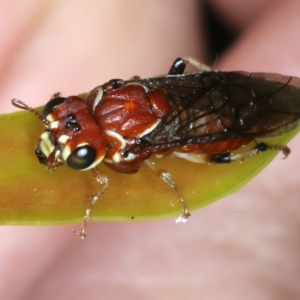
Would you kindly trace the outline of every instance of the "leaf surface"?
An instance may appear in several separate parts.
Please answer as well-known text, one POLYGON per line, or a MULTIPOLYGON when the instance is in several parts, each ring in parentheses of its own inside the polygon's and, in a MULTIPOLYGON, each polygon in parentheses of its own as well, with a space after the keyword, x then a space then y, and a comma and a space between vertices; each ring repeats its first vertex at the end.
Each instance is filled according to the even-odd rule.
MULTIPOLYGON (((0 159, 1 172, 0 177, 0 223, 18 225, 49 225, 78 222, 82 221, 86 206, 89 200, 87 196, 99 189, 99 185, 94 179, 91 172, 75 171, 63 166, 51 173, 40 164, 34 154, 34 149, 40 135, 43 131, 43 124, 35 116, 25 111, 0 116, 0 128, 2 145, 0 159)), ((92 211, 92 220, 124 221, 154 219, 180 215, 181 211, 176 195, 159 179, 152 174, 145 164, 138 173, 132 175, 120 174, 109 169, 104 164, 99 167, 111 179, 108 191, 99 201, 92 211)), ((236 162, 229 165, 208 165, 191 163, 181 159, 167 158, 155 159, 156 164, 160 167, 171 172, 190 210, 194 210, 222 198, 240 188, 264 168, 276 155, 278 151, 268 151, 246 160, 242 163, 236 162)), ((285 144, 300 130, 297 128, 277 138, 264 139, 268 143, 285 144)))

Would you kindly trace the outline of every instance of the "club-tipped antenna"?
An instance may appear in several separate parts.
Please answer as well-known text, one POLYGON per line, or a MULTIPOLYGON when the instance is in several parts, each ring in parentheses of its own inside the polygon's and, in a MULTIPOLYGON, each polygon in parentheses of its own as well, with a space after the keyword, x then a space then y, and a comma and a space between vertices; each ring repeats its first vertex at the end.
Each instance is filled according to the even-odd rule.
POLYGON ((42 116, 39 112, 22 101, 18 99, 12 99, 12 105, 21 109, 26 110, 32 113, 40 119, 45 125, 49 125, 49 121, 42 116))

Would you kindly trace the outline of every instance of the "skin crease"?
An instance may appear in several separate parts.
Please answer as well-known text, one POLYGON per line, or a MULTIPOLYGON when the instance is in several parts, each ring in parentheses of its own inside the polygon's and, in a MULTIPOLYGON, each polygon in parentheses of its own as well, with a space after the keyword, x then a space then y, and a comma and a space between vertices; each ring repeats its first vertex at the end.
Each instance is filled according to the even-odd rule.
MULTIPOLYGON (((103 223, 91 224, 88 228, 88 238, 82 241, 72 235, 71 230, 79 225, 48 227, 0 227, 0 299, 20 299, 142 299, 281 299, 300 299, 300 288, 298 280, 300 273, 299 200, 300 164, 297 156, 300 143, 299 137, 288 143, 293 151, 287 160, 281 160, 281 153, 264 171, 238 192, 214 204, 193 213, 188 223, 184 225, 175 225, 173 219, 141 223, 103 223)), ((205 40, 201 34, 195 2, 175 0, 130 1, 58 1, 17 1, 13 4, 0 0, 0 40, 1 112, 14 111, 9 99, 19 98, 33 106, 43 105, 54 92, 60 91, 66 96, 83 92, 113 78, 128 78, 135 74, 147 77, 165 73, 176 57, 189 55, 206 60, 205 40)), ((265 71, 300 76, 299 1, 268 1, 268 5, 259 0, 243 1, 236 20, 241 20, 243 13, 248 19, 242 24, 239 38, 226 53, 219 54, 217 68, 226 70, 265 71), (255 8, 249 17, 248 5, 255 8), (259 9, 261 2, 264 10, 259 9)), ((215 8, 224 19, 230 17, 231 7, 236 1, 213 1, 215 8)), ((236 21, 236 28, 241 24, 236 21)))

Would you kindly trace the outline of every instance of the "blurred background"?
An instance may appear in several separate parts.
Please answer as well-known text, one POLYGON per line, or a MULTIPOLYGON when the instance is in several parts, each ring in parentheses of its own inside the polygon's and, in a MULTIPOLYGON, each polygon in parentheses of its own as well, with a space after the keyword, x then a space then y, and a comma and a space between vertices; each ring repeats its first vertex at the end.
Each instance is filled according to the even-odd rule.
MULTIPOLYGON (((37 227, 1 227, 0 298, 5 299, 132 299, 251 299, 300 299, 298 279, 300 275, 299 200, 299 166, 298 151, 300 144, 299 136, 289 144, 293 152, 287 160, 282 160, 280 154, 268 168, 237 193, 196 212, 186 225, 174 225, 174 219, 141 223, 99 223, 90 225, 88 238, 82 242, 70 232, 75 226, 37 227)), ((9 102, 13 98, 18 98, 33 106, 44 105, 55 91, 66 96, 83 93, 113 78, 127 79, 134 75, 149 77, 166 73, 174 59, 181 56, 193 56, 217 69, 274 72, 300 76, 300 18, 300 3, 296 1, 264 0, 215 0, 209 1, 151 0, 147 1, 129 0, 88 0, 40 1, 30 0, 0 1, 0 108, 2 113, 16 111, 9 102)))

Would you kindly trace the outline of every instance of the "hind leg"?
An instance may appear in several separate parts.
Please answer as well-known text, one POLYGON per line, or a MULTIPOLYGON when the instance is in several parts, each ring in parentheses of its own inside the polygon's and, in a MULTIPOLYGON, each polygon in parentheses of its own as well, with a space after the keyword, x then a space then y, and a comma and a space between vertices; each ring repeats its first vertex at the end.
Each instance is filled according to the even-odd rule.
POLYGON ((202 62, 198 60, 191 57, 186 57, 182 58, 177 58, 173 63, 169 71, 168 75, 180 75, 184 74, 184 73, 186 66, 188 63, 192 65, 197 69, 200 71, 211 71, 211 68, 202 62))

